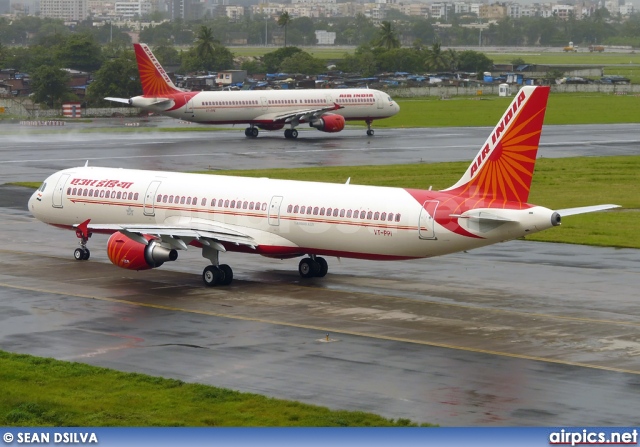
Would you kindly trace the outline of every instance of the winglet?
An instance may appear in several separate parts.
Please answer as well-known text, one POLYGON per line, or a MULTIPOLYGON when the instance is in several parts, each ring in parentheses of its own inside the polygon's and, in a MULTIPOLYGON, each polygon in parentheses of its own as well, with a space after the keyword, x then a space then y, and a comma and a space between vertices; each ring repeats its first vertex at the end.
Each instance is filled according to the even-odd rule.
POLYGON ((88 164, 89 160, 87 159, 85 164, 84 167, 88 167, 88 164))

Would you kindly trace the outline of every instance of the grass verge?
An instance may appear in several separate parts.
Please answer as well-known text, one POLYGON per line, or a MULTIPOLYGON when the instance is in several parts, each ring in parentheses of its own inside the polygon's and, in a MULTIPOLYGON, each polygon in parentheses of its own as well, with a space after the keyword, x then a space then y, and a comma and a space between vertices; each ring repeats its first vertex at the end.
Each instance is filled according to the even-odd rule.
POLYGON ((57 426, 61 427, 106 426, 227 426, 242 427, 287 426, 320 427, 352 426, 363 427, 416 426, 408 419, 387 419, 371 413, 347 411, 332 411, 326 408, 209 386, 133 373, 126 373, 87 365, 0 351, 0 381, 3 385, 3 395, 0 401, 0 426, 57 426))

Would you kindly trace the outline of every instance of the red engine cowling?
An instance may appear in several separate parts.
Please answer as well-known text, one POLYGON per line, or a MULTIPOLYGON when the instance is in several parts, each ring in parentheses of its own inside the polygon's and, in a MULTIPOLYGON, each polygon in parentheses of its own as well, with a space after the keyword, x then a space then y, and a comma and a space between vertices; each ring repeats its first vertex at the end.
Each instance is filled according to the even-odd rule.
POLYGON ((146 245, 131 239, 120 232, 115 232, 109 239, 107 245, 108 256, 112 263, 119 267, 132 270, 144 270, 159 267, 165 262, 177 260, 178 255, 176 250, 163 247, 151 236, 143 235, 150 242, 146 245))
POLYGON ((310 127, 313 127, 321 131, 331 133, 339 132, 343 130, 345 126, 345 119, 343 116, 336 114, 326 114, 317 119, 314 120, 309 123, 310 127))

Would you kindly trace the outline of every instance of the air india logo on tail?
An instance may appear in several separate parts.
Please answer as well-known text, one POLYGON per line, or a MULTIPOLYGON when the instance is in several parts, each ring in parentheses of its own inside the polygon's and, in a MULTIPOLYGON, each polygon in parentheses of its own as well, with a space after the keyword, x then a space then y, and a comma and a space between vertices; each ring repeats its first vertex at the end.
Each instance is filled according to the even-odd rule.
POLYGON ((155 57, 147 45, 141 44, 135 44, 134 47, 144 96, 164 96, 181 92, 175 86, 159 62, 155 57))
POLYGON ((526 202, 528 198, 549 91, 548 87, 524 87, 515 98, 460 181, 447 191, 460 195, 490 201, 526 202))

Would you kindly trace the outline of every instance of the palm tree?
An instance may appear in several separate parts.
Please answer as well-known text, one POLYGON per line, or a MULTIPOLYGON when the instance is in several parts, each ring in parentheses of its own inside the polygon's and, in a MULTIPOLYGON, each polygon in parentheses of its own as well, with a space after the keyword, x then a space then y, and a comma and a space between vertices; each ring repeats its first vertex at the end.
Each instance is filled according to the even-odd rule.
POLYGON ((395 31, 390 21, 382 21, 379 30, 378 46, 386 48, 388 50, 400 47, 400 42, 395 31))
POLYGON ((446 68, 448 65, 446 54, 441 49, 440 43, 434 43, 431 48, 426 51, 426 55, 425 66, 427 70, 431 70, 436 71, 446 68))
POLYGON ((277 21, 278 26, 283 27, 284 27, 284 45, 286 48, 287 44, 287 28, 288 24, 292 21, 292 17, 290 16, 288 12, 284 11, 279 17, 277 21))
POLYGON ((213 55, 215 51, 215 47, 219 42, 214 38, 212 28, 202 25, 198 30, 196 37, 196 53, 199 58, 205 59, 213 55))

